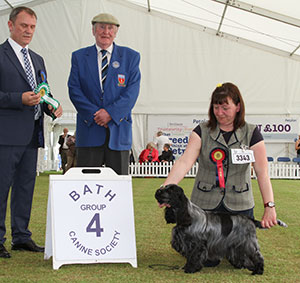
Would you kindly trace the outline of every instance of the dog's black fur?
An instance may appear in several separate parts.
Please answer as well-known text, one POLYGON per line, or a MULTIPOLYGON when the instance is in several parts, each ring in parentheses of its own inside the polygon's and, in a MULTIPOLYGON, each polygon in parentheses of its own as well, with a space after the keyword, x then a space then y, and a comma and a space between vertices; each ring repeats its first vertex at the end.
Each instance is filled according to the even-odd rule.
MULTIPOLYGON (((205 262, 209 261, 214 262, 226 258, 236 268, 246 268, 251 271, 253 275, 258 274, 263 274, 264 268, 264 260, 260 251, 256 235, 256 227, 262 228, 260 222, 242 215, 235 215, 222 213, 206 212, 195 205, 186 197, 182 189, 176 185, 168 185, 156 191, 155 197, 160 204, 168 204, 165 210, 165 219, 167 223, 177 223, 172 232, 171 246, 188 260, 183 268, 186 273, 193 273, 201 270, 205 262)), ((286 227, 286 224, 278 220, 278 224, 286 227)))

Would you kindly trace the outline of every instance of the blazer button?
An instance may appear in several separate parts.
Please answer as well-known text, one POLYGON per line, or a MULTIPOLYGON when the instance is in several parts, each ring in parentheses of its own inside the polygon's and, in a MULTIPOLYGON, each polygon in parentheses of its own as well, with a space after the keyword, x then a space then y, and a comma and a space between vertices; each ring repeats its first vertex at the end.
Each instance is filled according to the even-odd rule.
POLYGON ((120 122, 122 122, 123 118, 122 119, 121 117, 120 122))

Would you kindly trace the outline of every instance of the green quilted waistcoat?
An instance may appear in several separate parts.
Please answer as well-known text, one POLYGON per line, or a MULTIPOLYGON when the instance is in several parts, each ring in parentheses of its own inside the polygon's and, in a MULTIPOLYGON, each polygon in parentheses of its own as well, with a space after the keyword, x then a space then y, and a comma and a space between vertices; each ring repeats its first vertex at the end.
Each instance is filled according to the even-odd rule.
POLYGON ((244 164, 232 164, 231 149, 239 149, 245 146, 249 147, 250 141, 254 130, 256 126, 251 124, 246 124, 234 132, 227 145, 225 141, 219 127, 212 131, 206 126, 206 123, 201 123, 201 151, 198 159, 199 161, 198 171, 195 180, 194 186, 191 197, 192 202, 205 210, 210 210, 214 209, 223 201, 224 205, 230 210, 237 211, 250 209, 254 207, 254 202, 251 183, 250 163, 244 164), (223 163, 223 167, 225 182, 225 189, 217 186, 216 175, 217 177, 216 164, 210 159, 211 152, 217 148, 222 148, 226 153, 226 157, 223 163))

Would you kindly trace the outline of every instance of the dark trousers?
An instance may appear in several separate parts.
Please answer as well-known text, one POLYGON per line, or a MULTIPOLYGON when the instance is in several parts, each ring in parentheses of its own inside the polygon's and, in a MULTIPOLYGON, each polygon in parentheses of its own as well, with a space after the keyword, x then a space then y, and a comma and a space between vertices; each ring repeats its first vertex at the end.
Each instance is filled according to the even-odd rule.
POLYGON ((129 159, 129 150, 123 151, 118 151, 109 149, 108 145, 109 139, 109 131, 107 128, 106 135, 106 139, 105 143, 101 146, 97 147, 76 147, 76 156, 77 160, 76 163, 76 167, 98 167, 105 166, 111 168, 119 175, 128 175, 129 159))
POLYGON ((31 237, 31 233, 28 228, 30 218, 36 174, 37 154, 37 147, 27 146, 16 146, 0 145, 0 224, 0 244, 4 243, 6 239, 5 236, 6 232, 5 223, 7 204, 9 191, 11 186, 11 219, 12 241, 15 243, 20 243, 28 241, 31 237))
POLYGON ((61 166, 63 171, 63 175, 66 171, 67 159, 67 155, 68 149, 61 149, 61 153, 60 154, 61 158, 62 166, 61 166))

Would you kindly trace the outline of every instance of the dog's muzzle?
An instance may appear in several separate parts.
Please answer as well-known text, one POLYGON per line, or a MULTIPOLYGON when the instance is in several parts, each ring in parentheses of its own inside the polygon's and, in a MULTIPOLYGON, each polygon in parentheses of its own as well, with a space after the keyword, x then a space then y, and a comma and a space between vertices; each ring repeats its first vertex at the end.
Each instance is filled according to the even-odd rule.
POLYGON ((161 204, 166 203, 168 203, 169 200, 167 192, 166 193, 165 189, 158 189, 155 194, 155 197, 157 201, 161 204))

